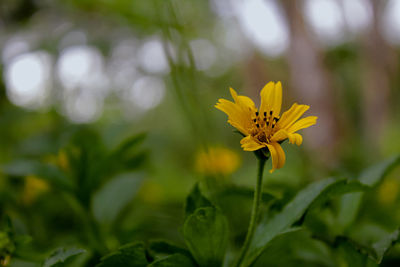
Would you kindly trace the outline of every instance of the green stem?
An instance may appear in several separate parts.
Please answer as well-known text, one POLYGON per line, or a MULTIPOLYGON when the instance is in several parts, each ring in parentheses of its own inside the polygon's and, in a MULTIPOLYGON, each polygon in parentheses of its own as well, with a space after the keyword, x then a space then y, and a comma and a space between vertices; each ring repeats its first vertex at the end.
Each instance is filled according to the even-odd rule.
POLYGON ((247 253, 251 242, 253 238, 256 226, 256 222, 259 215, 259 209, 261 200, 262 192, 262 185, 263 173, 266 160, 265 158, 260 158, 258 162, 258 169, 257 180, 255 188, 252 211, 248 230, 244 244, 237 262, 237 267, 241 266, 241 264, 247 253))

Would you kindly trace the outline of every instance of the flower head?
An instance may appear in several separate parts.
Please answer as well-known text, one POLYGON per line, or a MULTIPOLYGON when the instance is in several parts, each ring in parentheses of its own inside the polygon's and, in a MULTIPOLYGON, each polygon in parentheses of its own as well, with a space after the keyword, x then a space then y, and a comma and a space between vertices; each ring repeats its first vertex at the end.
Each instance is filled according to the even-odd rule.
POLYGON ((268 82, 261 91, 261 103, 259 109, 256 108, 254 102, 248 97, 238 95, 231 87, 230 90, 234 102, 223 99, 219 99, 215 107, 224 112, 228 115, 228 122, 245 136, 240 142, 242 147, 246 151, 254 151, 267 148, 272 159, 272 168, 270 172, 283 167, 285 163, 285 154, 280 143, 287 139, 293 144, 301 145, 303 138, 297 131, 306 128, 315 124, 317 119, 316 115, 298 119, 309 109, 309 105, 301 105, 294 103, 291 108, 280 115, 282 100, 282 87, 280 82, 268 82))
POLYGON ((224 175, 228 175, 234 172, 238 168, 240 163, 240 159, 238 155, 233 151, 229 149, 221 147, 211 147, 206 150, 208 151, 203 151, 199 152, 196 158, 196 169, 201 173, 211 175, 217 175, 219 174, 224 175))

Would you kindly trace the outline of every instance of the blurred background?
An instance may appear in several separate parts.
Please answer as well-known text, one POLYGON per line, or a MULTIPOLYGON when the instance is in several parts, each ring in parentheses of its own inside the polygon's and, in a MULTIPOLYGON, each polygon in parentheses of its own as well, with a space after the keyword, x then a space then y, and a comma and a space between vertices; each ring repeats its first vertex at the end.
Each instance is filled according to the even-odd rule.
MULTIPOLYGON (((0 216, 9 220, 18 233, 31 236, 35 253, 45 253, 61 244, 80 244, 91 248, 94 256, 133 240, 145 240, 152 237, 169 238, 182 243, 179 228, 183 221, 182 203, 196 181, 208 179, 210 183, 232 183, 253 187, 257 163, 253 154, 241 151, 240 138, 226 122, 226 115, 213 107, 219 98, 230 99, 229 86, 259 102, 259 91, 269 81, 281 81, 283 85, 283 105, 285 110, 295 102, 312 106, 306 115, 318 115, 318 124, 304 131, 304 144, 300 147, 283 144, 288 158, 285 167, 266 178, 266 188, 290 195, 309 182, 331 175, 354 176, 371 164, 400 151, 400 77, 399 73, 400 45, 400 1, 348 0, 208 0, 135 1, 129 0, 0 0, 0 165, 0 216), (95 233, 79 235, 89 228, 95 233)), ((400 182, 397 169, 382 192, 381 205, 400 208, 398 193, 400 182)), ((390 225, 400 222, 400 212, 388 219, 390 225)))

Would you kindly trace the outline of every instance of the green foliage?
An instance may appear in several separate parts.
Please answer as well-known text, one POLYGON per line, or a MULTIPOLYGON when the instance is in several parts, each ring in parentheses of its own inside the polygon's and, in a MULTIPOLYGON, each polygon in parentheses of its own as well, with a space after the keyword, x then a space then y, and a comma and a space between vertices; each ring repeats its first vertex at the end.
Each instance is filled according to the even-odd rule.
POLYGON ((372 246, 375 251, 374 260, 379 264, 382 260, 386 252, 393 246, 398 242, 400 241, 400 233, 399 229, 388 235, 383 237, 381 240, 373 244, 373 246, 372 246))
POLYGON ((161 240, 154 240, 150 242, 148 249, 149 253, 153 258, 157 259, 158 257, 163 256, 175 254, 181 254, 187 256, 187 257, 191 257, 191 256, 190 252, 186 249, 173 244, 167 241, 161 240))
POLYGON ((65 264, 76 256, 81 254, 85 252, 85 250, 81 249, 74 248, 68 249, 62 248, 58 248, 60 249, 55 250, 46 260, 43 265, 43 267, 57 267, 66 266, 63 264, 65 264))
POLYGON ((312 204, 327 198, 330 194, 347 193, 353 190, 359 191, 360 187, 356 186, 352 183, 348 183, 347 180, 331 178, 329 179, 325 179, 314 183, 310 185, 297 194, 297 196, 289 203, 285 206, 283 210, 270 220, 266 217, 256 230, 255 235, 247 256, 244 261, 243 266, 249 266, 262 252, 270 241, 278 235, 288 230, 295 222, 301 218, 310 206, 312 204))
MULTIPOLYGON (((399 153, 380 162, 378 156, 399 152, 399 119, 398 90, 400 81, 395 66, 388 61, 399 58, 397 49, 375 49, 386 53, 376 67, 370 48, 379 48, 385 38, 355 38, 340 45, 333 44, 314 51, 314 46, 307 46, 314 62, 329 79, 289 74, 298 64, 296 57, 277 57, 273 59, 249 46, 239 25, 243 22, 236 5, 230 6, 223 1, 175 0, 67 0, 61 1, 1 0, 0 15, 1 48, 0 85, 0 265, 21 266, 113 266, 234 266, 247 232, 254 192, 254 154, 242 152, 242 166, 234 174, 203 177, 192 168, 197 152, 213 144, 222 143, 239 150, 239 138, 220 124, 226 118, 212 107, 230 86, 255 96, 262 77, 291 82, 295 89, 286 91, 298 93, 311 108, 323 97, 319 118, 341 133, 326 137, 334 143, 325 143, 327 150, 333 148, 330 165, 316 159, 325 147, 312 150, 283 147, 287 156, 285 168, 265 176, 257 230, 242 266, 294 266, 298 267, 399 266, 400 258, 400 181, 398 172, 392 172, 400 163, 399 153), (47 80, 42 84, 38 75, 33 78, 47 90, 43 109, 35 107, 21 108, 15 99, 30 90, 13 90, 7 77, 12 69, 10 63, 21 56, 38 55, 51 62, 39 71, 47 80), (99 56, 98 65, 89 68, 101 69, 105 77, 96 77, 96 82, 106 86, 95 91, 85 81, 73 88, 64 88, 59 67, 66 50, 74 47, 85 48, 99 56), (98 93, 95 100, 102 108, 102 115, 94 123, 74 123, 67 120, 69 108, 81 102, 78 97, 92 91, 98 93), (166 89, 162 103, 157 108, 144 110, 129 101, 138 94, 136 85, 142 78, 157 81, 166 89), (300 95, 304 84, 321 80, 326 92, 310 98, 309 94, 300 95), (145 62, 160 59, 164 56, 168 65, 160 74, 146 69, 145 62), (27 182, 33 177, 44 187, 42 192, 27 182), (385 193, 381 185, 389 179, 394 182, 385 193), (381 84, 384 88, 370 88, 370 84, 381 84), (349 179, 320 178, 332 175, 349 179), (200 69, 204 62, 212 66, 207 69, 200 69), (379 163, 361 169, 373 160, 379 163), (379 200, 383 196, 391 196, 390 201, 379 200)), ((297 12, 288 1, 273 1, 284 13, 297 12)), ((291 26, 302 16, 281 16, 291 26)), ((309 35, 292 38, 310 43, 309 35)), ((301 32, 311 33, 305 24, 298 27, 301 32)), ((291 42, 288 49, 301 47, 291 42)), ((376 4, 370 10, 379 15, 376 4)), ((17 80, 20 84, 29 83, 28 79, 17 80)))
MULTIPOLYGON (((361 183, 367 186, 372 187, 376 187, 393 168, 400 164, 400 155, 395 155, 375 165, 371 166, 365 170, 361 173, 357 180, 361 183)), ((338 215, 338 222, 344 231, 355 221, 362 201, 363 193, 354 193, 345 195, 341 198, 340 207, 338 215)))
POLYGON ((96 192, 94 194, 92 200, 92 208, 94 216, 97 221, 102 224, 111 224, 124 207, 132 200, 138 190, 143 179, 143 175, 139 175, 134 173, 128 173, 119 175, 111 180, 96 192))
POLYGON ((188 196, 187 196, 185 204, 185 215, 186 217, 190 215, 195 212, 196 209, 204 207, 211 207, 213 206, 211 202, 205 197, 203 195, 200 190, 199 184, 197 182, 188 196))
POLYGON ((300 227, 294 227, 278 235, 269 242, 265 247, 264 251, 253 265, 258 267, 265 266, 334 266, 334 260, 328 247, 328 246, 321 242, 312 238, 310 232, 300 227))
POLYGON ((196 261, 200 266, 221 266, 224 260, 226 250, 228 243, 228 224, 224 215, 217 209, 213 207, 198 208, 194 213, 187 218, 183 227, 183 232, 186 244, 196 261))
POLYGON ((13 253, 15 249, 15 245, 11 239, 8 232, 2 232, 4 231, 0 232, 0 259, 2 259, 13 253))
POLYGON ((377 264, 371 261, 366 254, 362 252, 362 248, 356 247, 358 246, 350 242, 346 239, 340 239, 338 242, 336 250, 337 261, 339 266, 348 266, 350 262, 352 267, 353 266, 359 267, 370 266, 377 266, 377 264))
POLYGON ((157 267, 173 267, 177 266, 184 267, 194 267, 196 266, 190 258, 184 255, 180 254, 173 254, 161 259, 155 261, 148 266, 157 267))
POLYGON ((1 166, 2 172, 8 175, 22 177, 32 175, 39 177, 54 185, 62 190, 71 191, 74 189, 74 186, 65 173, 56 166, 52 164, 39 162, 34 160, 17 160, 5 165, 1 166))
POLYGON ((128 244, 121 247, 115 252, 110 253, 101 259, 101 263, 96 266, 98 267, 113 267, 117 266, 136 267, 144 267, 148 265, 148 262, 145 253, 144 243, 131 243, 133 244, 128 244))

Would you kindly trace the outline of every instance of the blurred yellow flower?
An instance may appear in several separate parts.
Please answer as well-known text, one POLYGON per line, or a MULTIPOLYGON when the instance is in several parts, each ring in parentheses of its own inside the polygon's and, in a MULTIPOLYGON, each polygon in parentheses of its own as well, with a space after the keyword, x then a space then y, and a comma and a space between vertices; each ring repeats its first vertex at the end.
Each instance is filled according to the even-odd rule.
POLYGON ((311 116, 297 120, 309 109, 309 105, 301 105, 294 103, 290 109, 285 112, 280 116, 282 101, 282 87, 280 82, 268 82, 261 91, 261 104, 259 109, 256 108, 254 102, 249 98, 245 96, 240 96, 230 87, 230 92, 235 103, 221 98, 215 106, 215 107, 228 115, 228 122, 238 130, 245 136, 240 142, 242 147, 246 151, 254 151, 265 148, 268 148, 272 161, 272 168, 270 172, 283 167, 285 163, 285 154, 280 143, 287 139, 293 144, 301 145, 303 138, 297 131, 306 128, 315 124, 317 120, 317 116, 311 116))
POLYGON ((64 171, 68 171, 69 167, 69 164, 68 157, 65 151, 64 150, 60 150, 57 155, 51 155, 47 157, 47 162, 48 162, 57 166, 64 171))
POLYGON ((400 184, 398 180, 394 179, 385 179, 383 183, 381 185, 378 190, 378 197, 379 201, 383 204, 389 205, 395 202, 398 196, 400 184))
POLYGON ((23 191, 23 195, 22 199, 25 204, 31 204, 36 200, 38 196, 45 192, 49 191, 49 186, 47 182, 37 177, 32 175, 33 176, 27 176, 25 182, 25 186, 23 191))
POLYGON ((57 157, 57 164, 62 170, 67 171, 69 168, 69 164, 68 157, 65 151, 64 150, 60 150, 57 157))
POLYGON ((196 160, 196 169, 201 173, 211 175, 228 175, 232 173, 239 167, 240 161, 238 154, 231 150, 226 148, 220 147, 211 147, 206 151, 202 151, 198 153, 196 160))
POLYGON ((0 256, 0 265, 3 266, 8 266, 10 262, 11 258, 11 256, 10 255, 6 255, 4 256, 0 256))

